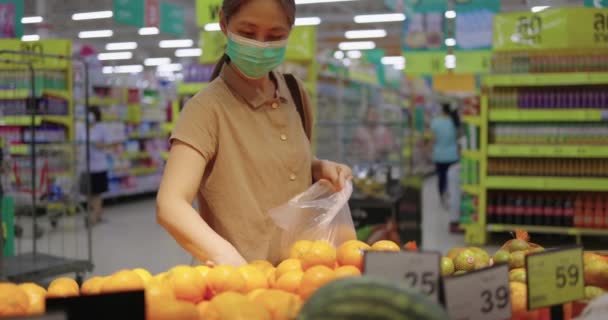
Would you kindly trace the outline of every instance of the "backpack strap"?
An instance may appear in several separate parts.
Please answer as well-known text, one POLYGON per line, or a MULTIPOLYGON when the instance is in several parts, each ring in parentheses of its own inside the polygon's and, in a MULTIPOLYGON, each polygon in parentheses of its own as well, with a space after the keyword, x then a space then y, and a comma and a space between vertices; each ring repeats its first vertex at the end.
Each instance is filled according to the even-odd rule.
POLYGON ((296 106, 297 111, 300 117, 302 126, 308 137, 310 139, 309 133, 307 131, 307 125, 305 113, 304 109, 304 105, 300 89, 297 81, 293 74, 283 74, 284 78, 296 106))

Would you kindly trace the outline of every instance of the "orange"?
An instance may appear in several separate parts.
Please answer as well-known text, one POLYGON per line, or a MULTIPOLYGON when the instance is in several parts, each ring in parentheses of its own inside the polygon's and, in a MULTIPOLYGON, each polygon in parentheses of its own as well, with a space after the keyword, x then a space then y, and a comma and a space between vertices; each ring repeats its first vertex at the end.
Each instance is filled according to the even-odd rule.
POLYGON ((246 288, 246 281, 236 267, 228 266, 218 266, 209 271, 207 278, 208 284, 211 290, 212 295, 217 295, 226 292, 230 291, 239 292, 243 292, 246 288))
POLYGON ((309 250, 312 246, 314 242, 307 240, 301 240, 296 242, 295 242, 290 249, 289 258, 301 259, 309 250))
POLYGON ((281 320, 296 319, 299 311, 302 305, 302 301, 300 297, 294 294, 285 292, 278 290, 266 290, 255 297, 253 300, 255 304, 263 306, 271 315, 271 319, 276 320, 281 320))
POLYGON ((154 303, 155 301, 176 300, 174 292, 168 282, 163 282, 153 279, 148 284, 145 289, 145 296, 147 304, 154 303))
POLYGON ((272 318, 269 312, 261 305, 255 303, 243 295, 235 292, 225 292, 218 295, 205 307, 202 308, 204 312, 200 314, 200 319, 211 320, 271 320, 272 318))
POLYGON ((122 292, 131 291, 144 290, 144 282, 140 276, 136 273, 130 270, 121 270, 108 277, 104 282, 101 287, 101 292, 104 293, 122 292))
POLYGON ((78 285, 76 281, 70 278, 62 277, 63 278, 58 278, 52 281, 48 288, 47 293, 47 297, 52 298, 63 298, 68 297, 79 296, 79 292, 80 290, 78 285))
POLYGON ((267 279, 269 287, 270 288, 275 288, 276 286, 277 279, 276 274, 276 269, 274 268, 267 270, 265 275, 267 279))
POLYGON ((312 245, 308 251, 304 254, 301 260, 303 269, 306 270, 313 266, 322 265, 332 268, 335 266, 336 260, 336 250, 329 242, 323 241, 315 241, 312 245))
POLYGON ((307 299, 319 288, 335 279, 335 271, 325 266, 314 266, 304 272, 301 284, 299 289, 299 293, 301 297, 305 300, 307 299))
POLYGON ((514 315, 518 313, 525 312, 527 311, 527 287, 525 284, 518 282, 510 282, 510 294, 511 298, 512 310, 514 315))
POLYGON ((254 300, 257 296, 266 291, 271 289, 256 289, 247 294, 247 298, 251 299, 249 300, 254 300))
POLYGON ((182 320, 197 320, 201 319, 199 313, 197 306, 191 303, 177 300, 166 300, 161 302, 151 304, 147 306, 147 320, 173 320, 177 319, 182 320))
POLYGON ((199 318, 200 320, 204 320, 206 319, 205 314, 206 313, 210 303, 209 301, 203 301, 196 305, 199 314, 199 318))
POLYGON ((4 282, 6 283, 0 283, 0 317, 6 317, 23 316, 27 314, 29 307, 29 301, 28 294, 18 286, 14 284, 4 282))
POLYGON ((131 270, 141 277, 144 283, 144 286, 153 278, 149 271, 146 270, 142 268, 136 268, 136 269, 131 270))
POLYGON ((297 259, 290 258, 285 260, 278 265, 276 269, 276 277, 277 279, 281 277, 284 274, 290 271, 303 271, 301 260, 297 259))
POLYGON ((364 257, 364 251, 372 249, 369 245, 363 242, 355 240, 351 240, 342 244, 337 251, 337 261, 340 266, 344 266, 348 265, 353 266, 361 270, 363 269, 364 257))
POLYGON ((248 264, 254 266, 261 270, 261 271, 265 273, 268 269, 271 269, 275 267, 269 262, 264 260, 255 260, 248 264))
POLYGON ((153 275, 153 279, 159 280, 160 281, 164 281, 167 275, 167 272, 162 272, 158 274, 154 276, 153 275))
POLYGON ((82 295, 96 295, 101 293, 101 289, 104 282, 106 278, 104 277, 100 277, 96 276, 98 277, 93 277, 85 281, 82 285, 80 291, 82 295))
POLYGON ((196 304, 203 300, 206 294, 207 284, 202 275, 195 268, 188 266, 178 266, 171 269, 167 275, 165 280, 172 289, 177 299, 187 301, 196 304))
POLYGON ((361 271, 357 267, 346 265, 347 266, 342 266, 336 269, 335 270, 335 277, 336 279, 340 278, 353 277, 357 277, 361 276, 361 271))
POLYGON ((201 275, 204 279, 206 278, 208 274, 211 269, 210 267, 203 265, 199 265, 195 267, 194 267, 201 275))
POLYGON ((398 252, 401 250, 399 246, 395 242, 387 240, 376 241, 371 247, 371 250, 380 251, 394 251, 398 252))
POLYGON ((29 299, 28 315, 36 315, 45 313, 45 308, 46 290, 42 287, 36 284, 32 283, 24 283, 17 286, 26 293, 29 299))
POLYGON ((296 294, 298 294, 299 288, 301 284, 304 273, 303 271, 289 271, 282 275, 277 281, 275 287, 277 289, 296 294))
POLYGON ((269 287, 268 281, 264 273, 254 266, 247 265, 239 268, 239 271, 245 280, 246 285, 245 286, 244 293, 248 293, 256 289, 265 289, 269 287))

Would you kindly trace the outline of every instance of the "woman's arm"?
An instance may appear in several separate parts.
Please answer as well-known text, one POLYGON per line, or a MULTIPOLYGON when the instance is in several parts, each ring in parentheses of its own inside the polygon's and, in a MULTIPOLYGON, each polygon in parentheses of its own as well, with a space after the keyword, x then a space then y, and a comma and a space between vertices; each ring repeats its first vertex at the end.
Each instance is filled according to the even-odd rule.
POLYGON ((157 220, 175 239, 181 246, 199 260, 204 262, 209 260, 216 265, 229 265, 238 266, 246 264, 245 260, 231 244, 220 236, 204 221, 196 210, 191 205, 198 191, 206 166, 206 162, 203 156, 193 148, 178 140, 174 140, 165 169, 157 197, 157 220))

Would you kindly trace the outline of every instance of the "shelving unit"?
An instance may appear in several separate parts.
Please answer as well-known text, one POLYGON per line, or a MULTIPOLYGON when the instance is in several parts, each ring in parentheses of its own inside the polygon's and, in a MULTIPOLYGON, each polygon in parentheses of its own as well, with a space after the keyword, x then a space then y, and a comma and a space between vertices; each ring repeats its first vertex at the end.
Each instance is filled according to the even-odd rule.
POLYGON ((545 10, 539 13, 506 14, 495 19, 492 67, 495 73, 482 78, 483 93, 479 121, 475 118, 465 118, 464 123, 479 125, 480 141, 479 153, 464 152, 463 158, 479 158, 479 186, 464 185, 463 190, 468 193, 478 194, 478 216, 466 225, 466 241, 471 244, 485 244, 489 233, 524 229, 534 233, 573 235, 580 244, 582 236, 608 236, 608 225, 603 222, 608 216, 608 204, 604 203, 608 189, 608 169, 603 165, 608 159, 608 149, 604 131, 608 129, 608 74, 605 67, 588 63, 596 57, 608 55, 608 48, 604 44, 583 39, 571 26, 600 13, 605 14, 607 10, 586 8, 561 8, 545 10), (539 31, 544 42, 515 41, 513 35, 521 32, 519 19, 533 17, 542 18, 543 25, 553 25, 539 31), (548 35, 558 29, 563 31, 557 42, 548 35))

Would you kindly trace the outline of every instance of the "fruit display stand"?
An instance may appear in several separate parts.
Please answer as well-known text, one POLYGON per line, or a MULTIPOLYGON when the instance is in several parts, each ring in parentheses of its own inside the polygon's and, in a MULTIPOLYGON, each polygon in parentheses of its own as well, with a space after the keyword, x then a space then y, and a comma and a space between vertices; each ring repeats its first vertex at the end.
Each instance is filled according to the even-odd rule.
POLYGON ((466 242, 473 244, 486 244, 489 232, 503 232, 523 228, 535 233, 570 235, 580 244, 583 236, 608 236, 608 204, 604 200, 608 191, 608 175, 606 145, 608 107, 608 66, 605 62, 608 48, 605 43, 592 41, 577 34, 590 26, 585 21, 593 21, 593 17, 607 14, 606 9, 578 8, 561 8, 535 13, 518 13, 498 15, 495 22, 495 38, 493 64, 493 74, 483 78, 484 93, 480 115, 464 120, 479 127, 479 152, 465 152, 464 157, 479 160, 478 183, 465 186, 464 191, 478 195, 478 214, 472 222, 466 225, 466 242), (515 43, 505 35, 519 34, 517 26, 533 30, 527 42, 515 43), (540 20, 544 29, 538 26, 540 20))

